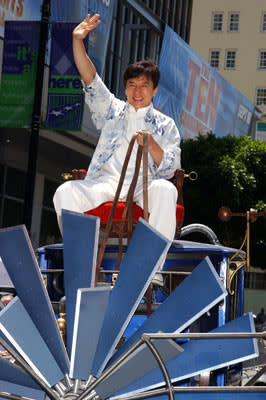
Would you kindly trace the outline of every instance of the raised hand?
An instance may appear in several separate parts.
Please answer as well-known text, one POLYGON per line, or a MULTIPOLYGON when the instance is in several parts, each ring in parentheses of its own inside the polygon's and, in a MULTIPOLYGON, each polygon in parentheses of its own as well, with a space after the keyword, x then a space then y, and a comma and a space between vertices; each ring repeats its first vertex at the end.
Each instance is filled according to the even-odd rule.
POLYGON ((100 23, 100 15, 98 14, 94 14, 91 18, 89 13, 86 18, 73 30, 73 38, 77 39, 82 40, 87 36, 89 32, 96 28, 100 23))

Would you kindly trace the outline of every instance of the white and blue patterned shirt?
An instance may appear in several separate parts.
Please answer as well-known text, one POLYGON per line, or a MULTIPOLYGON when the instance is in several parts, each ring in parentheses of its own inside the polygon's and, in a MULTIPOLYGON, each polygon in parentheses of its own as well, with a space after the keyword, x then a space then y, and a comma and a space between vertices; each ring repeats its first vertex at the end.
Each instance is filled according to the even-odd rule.
MULTIPOLYGON (((132 111, 133 107, 127 102, 117 99, 108 89, 97 74, 90 86, 84 86, 85 96, 85 100, 91 111, 92 115, 92 119, 97 129, 101 130, 100 138, 88 169, 86 179, 97 179, 107 177, 106 174, 111 173, 108 166, 115 162, 117 165, 118 154, 125 145, 129 143, 130 137, 136 132, 129 132, 129 124, 132 128, 132 111)), ((142 114, 136 126, 136 130, 144 129, 150 132, 157 143, 163 150, 163 158, 158 168, 150 154, 148 163, 149 169, 149 179, 168 179, 172 177, 176 169, 180 167, 180 136, 174 121, 169 117, 157 110, 151 105, 135 112, 137 117, 138 113, 142 114)), ((121 160, 121 165, 117 167, 122 169, 123 160, 121 160)))

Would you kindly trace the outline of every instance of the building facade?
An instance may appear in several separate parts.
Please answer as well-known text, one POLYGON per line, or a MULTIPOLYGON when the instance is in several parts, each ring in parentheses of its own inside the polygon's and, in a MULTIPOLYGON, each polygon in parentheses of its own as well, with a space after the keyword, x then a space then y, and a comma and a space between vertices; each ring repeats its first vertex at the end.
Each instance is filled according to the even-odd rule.
POLYGON ((264 0, 256 0, 255 2, 247 0, 196 0, 193 5, 191 24, 190 43, 191 47, 227 80, 262 111, 266 112, 266 4, 264 0))
MULTIPOLYGON (((125 66, 130 62, 149 57, 158 63, 165 25, 167 24, 179 34, 185 41, 189 41, 192 0, 124 0, 115 2, 115 6, 105 66, 105 82, 112 92, 121 98, 125 97, 121 78, 125 66)), ((61 241, 52 201, 53 195, 58 185, 62 183, 61 172, 69 172, 74 168, 87 168, 96 145, 97 137, 89 132, 54 131, 41 128, 39 134, 38 154, 34 196, 30 234, 34 248, 40 246, 61 241)), ((3 125, 0 129, 0 228, 16 225, 23 223, 23 211, 30 139, 30 129, 7 129, 3 125)), ((43 94, 42 121, 45 118, 49 69, 46 65, 43 94)), ((0 65, 2 65, 3 39, 0 39, 0 65)))

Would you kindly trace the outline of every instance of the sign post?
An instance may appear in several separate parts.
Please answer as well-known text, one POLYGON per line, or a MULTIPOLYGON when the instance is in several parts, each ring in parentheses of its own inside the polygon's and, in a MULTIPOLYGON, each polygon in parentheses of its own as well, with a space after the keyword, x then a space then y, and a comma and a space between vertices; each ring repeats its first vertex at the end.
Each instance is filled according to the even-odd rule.
POLYGON ((35 183, 37 159, 38 151, 41 108, 43 81, 46 45, 48 40, 48 26, 50 14, 50 0, 43 0, 42 7, 42 12, 40 30, 39 46, 37 66, 35 89, 34 102, 31 127, 30 141, 28 157, 28 162, 25 191, 23 217, 23 222, 26 226, 29 232, 30 232, 32 220, 32 216, 33 200, 35 183))

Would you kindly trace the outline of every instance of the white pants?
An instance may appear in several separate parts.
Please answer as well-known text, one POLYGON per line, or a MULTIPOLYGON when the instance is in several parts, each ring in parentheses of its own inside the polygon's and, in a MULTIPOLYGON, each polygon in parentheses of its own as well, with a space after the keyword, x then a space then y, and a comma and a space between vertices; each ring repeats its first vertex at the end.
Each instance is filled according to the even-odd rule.
MULTIPOLYGON (((60 229, 61 229, 61 210, 64 209, 81 213, 95 208, 104 202, 113 200, 115 195, 113 187, 109 184, 86 179, 84 180, 76 180, 68 181, 59 186, 55 194, 53 199, 60 229)), ((174 185, 168 181, 163 179, 159 179, 149 182, 148 192, 149 224, 171 241, 174 239, 176 227, 176 211, 177 191, 174 185)), ((134 197, 134 201, 141 207, 143 207, 143 195, 142 193, 134 197)))

